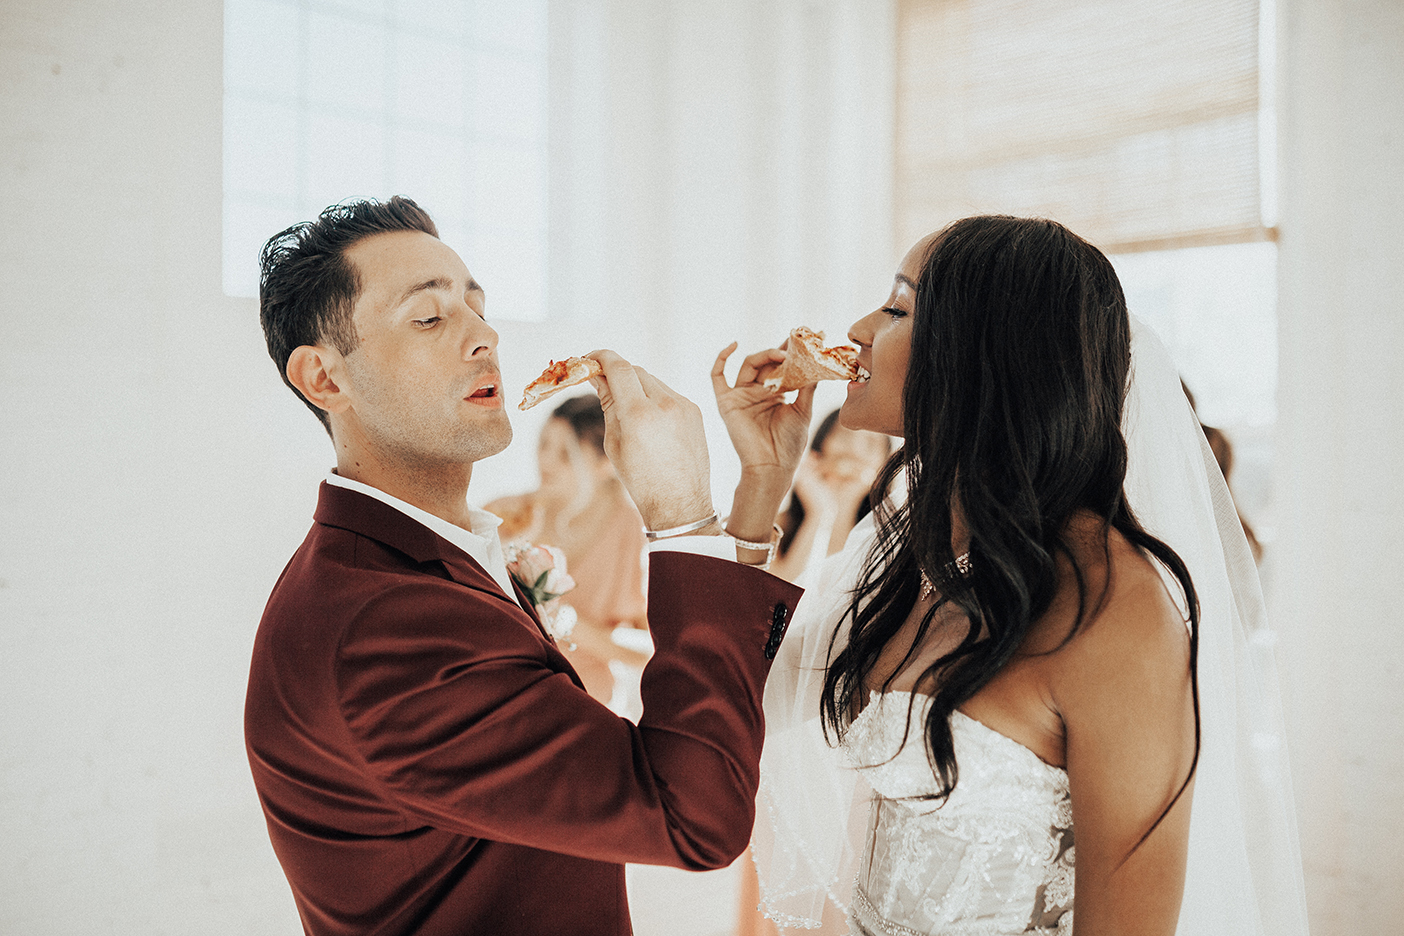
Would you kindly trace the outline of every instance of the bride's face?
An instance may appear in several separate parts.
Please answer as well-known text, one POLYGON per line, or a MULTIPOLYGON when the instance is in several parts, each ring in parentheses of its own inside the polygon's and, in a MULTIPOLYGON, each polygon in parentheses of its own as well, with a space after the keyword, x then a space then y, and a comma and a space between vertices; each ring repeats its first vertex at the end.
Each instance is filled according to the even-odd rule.
POLYGON ((935 234, 918 241, 903 258, 886 304, 855 322, 848 331, 848 338, 860 347, 858 361, 871 375, 866 382, 850 382, 840 418, 841 425, 853 429, 865 429, 900 437, 903 433, 903 391, 908 367, 915 302, 916 284, 935 234))

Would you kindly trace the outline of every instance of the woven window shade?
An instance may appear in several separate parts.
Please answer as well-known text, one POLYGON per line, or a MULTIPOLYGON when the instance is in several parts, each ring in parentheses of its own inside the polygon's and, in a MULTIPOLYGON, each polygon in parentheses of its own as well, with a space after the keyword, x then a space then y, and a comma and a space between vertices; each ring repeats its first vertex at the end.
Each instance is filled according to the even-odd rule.
POLYGON ((1052 217, 1111 253, 1269 239, 1260 206, 1258 127, 1258 0, 902 0, 899 9, 896 182, 896 224, 899 243, 906 244, 958 217, 988 212, 1052 217))

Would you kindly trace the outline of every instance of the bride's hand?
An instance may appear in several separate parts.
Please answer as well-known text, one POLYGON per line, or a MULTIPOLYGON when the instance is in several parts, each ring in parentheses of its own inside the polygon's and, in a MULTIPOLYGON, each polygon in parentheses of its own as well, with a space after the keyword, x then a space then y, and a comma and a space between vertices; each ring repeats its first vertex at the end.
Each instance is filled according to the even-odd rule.
POLYGON ((714 362, 711 375, 718 408, 740 460, 743 474, 756 473, 783 479, 786 489, 806 448, 815 386, 811 385, 799 390, 793 403, 784 403, 785 394, 764 388, 761 382, 773 373, 785 359, 784 347, 757 352, 743 359, 734 386, 728 384, 724 372, 725 365, 738 344, 733 342, 721 351, 714 362))

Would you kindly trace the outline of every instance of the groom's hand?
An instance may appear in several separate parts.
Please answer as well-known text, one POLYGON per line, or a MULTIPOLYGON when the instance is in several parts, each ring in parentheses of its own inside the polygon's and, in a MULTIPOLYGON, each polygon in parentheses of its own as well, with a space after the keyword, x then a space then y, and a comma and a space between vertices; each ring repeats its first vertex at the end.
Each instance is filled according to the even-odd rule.
POLYGON ((708 453, 700 408, 641 368, 632 365, 613 351, 603 350, 586 355, 602 364, 604 375, 590 379, 601 399, 606 424, 605 450, 640 512, 647 529, 658 530, 690 524, 713 514, 708 453))

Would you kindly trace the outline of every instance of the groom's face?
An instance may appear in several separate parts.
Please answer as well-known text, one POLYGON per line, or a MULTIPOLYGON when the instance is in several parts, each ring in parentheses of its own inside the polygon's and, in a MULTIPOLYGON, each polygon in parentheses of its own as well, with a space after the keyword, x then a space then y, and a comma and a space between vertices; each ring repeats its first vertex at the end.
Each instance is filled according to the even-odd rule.
POLYGON ((348 248, 347 259, 356 269, 360 287, 353 317, 359 344, 345 358, 344 388, 351 404, 345 416, 380 454, 397 462, 422 466, 470 463, 503 450, 512 437, 503 403, 502 386, 496 351, 498 336, 485 320, 485 295, 457 254, 433 236, 419 231, 398 231, 370 236, 348 248))

